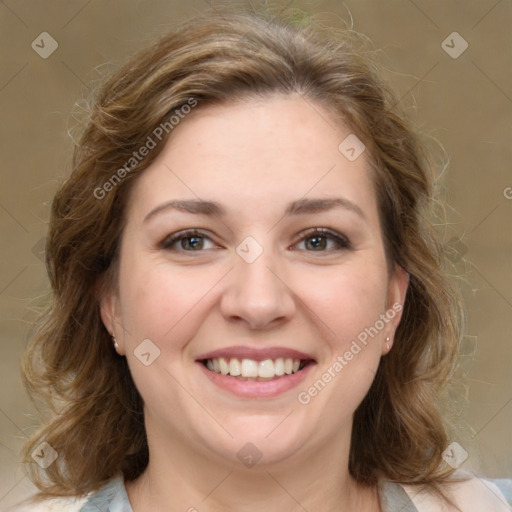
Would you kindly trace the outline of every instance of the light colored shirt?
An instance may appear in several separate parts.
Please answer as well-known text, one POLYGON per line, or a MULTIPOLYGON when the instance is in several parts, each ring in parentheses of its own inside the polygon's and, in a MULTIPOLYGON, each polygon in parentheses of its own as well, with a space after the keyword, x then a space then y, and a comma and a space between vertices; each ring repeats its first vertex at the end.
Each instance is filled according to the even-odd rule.
MULTIPOLYGON (((117 477, 101 489, 93 496, 86 503, 80 510, 80 512, 133 512, 129 501, 123 481, 121 477, 117 477)), ((398 484, 390 482, 382 482, 380 488, 382 499, 382 512, 419 512, 408 496, 403 487, 398 484)))
MULTIPOLYGON (((110 481, 98 491, 86 498, 80 499, 62 499, 52 500, 36 505, 12 509, 12 512, 133 512, 126 490, 122 476, 118 476, 110 481)), ((467 482, 462 483, 457 494, 457 502, 463 512, 512 512, 512 479, 504 479, 486 480, 473 478, 467 482)), ((379 486, 382 512, 438 512, 445 508, 439 506, 437 499, 432 499, 431 495, 417 492, 413 486, 407 486, 387 481, 382 481, 379 486)))
MULTIPOLYGON (((476 500, 471 499, 471 508, 464 508, 462 512, 475 510, 472 505, 475 505, 479 512, 512 511, 512 480, 505 479, 490 481, 483 481, 473 478, 468 484, 468 488, 463 491, 464 494, 470 494, 475 491, 475 485, 484 488, 476 491, 476 500), (476 502, 481 500, 485 510, 476 502), (485 496, 489 490, 489 495, 485 496)), ((79 512, 133 512, 126 491, 122 477, 117 477, 101 489, 86 502, 79 512)), ((386 481, 382 481, 379 486, 382 512, 420 512, 434 510, 438 511, 438 507, 429 504, 418 495, 416 505, 401 484, 386 481)))

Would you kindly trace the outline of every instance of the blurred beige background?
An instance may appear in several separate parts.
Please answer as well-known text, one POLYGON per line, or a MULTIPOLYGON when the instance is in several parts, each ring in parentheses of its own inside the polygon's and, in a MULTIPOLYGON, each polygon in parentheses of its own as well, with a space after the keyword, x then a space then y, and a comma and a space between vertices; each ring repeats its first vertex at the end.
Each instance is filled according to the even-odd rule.
MULTIPOLYGON (((458 426, 452 437, 470 453, 463 467, 493 478, 512 477, 512 259, 512 173, 511 169, 512 79, 512 2, 504 0, 395 0, 355 0, 293 1, 271 2, 276 11, 298 8, 315 14, 325 25, 341 27, 346 22, 371 38, 380 55, 389 79, 424 136, 430 138, 439 161, 450 160, 442 178, 448 207, 449 226, 444 229, 446 246, 461 280, 469 318, 463 366, 469 380, 468 402, 457 404, 458 426)), ((71 0, 6 0, 0 3, 0 70, 1 152, 0 227, 3 239, 0 272, 0 303, 2 324, 0 350, 0 511, 32 491, 18 456, 24 438, 38 421, 21 384, 19 363, 30 334, 30 324, 34 317, 29 301, 45 292, 48 287, 41 252, 52 196, 62 176, 68 172, 73 143, 66 131, 76 123, 70 114, 76 102, 88 95, 92 83, 131 53, 177 25, 186 17, 209 8, 207 0, 71 0), (47 32, 59 46, 47 59, 39 55, 51 51, 53 42, 42 32, 47 32), (41 36, 47 42, 41 49, 41 36)))

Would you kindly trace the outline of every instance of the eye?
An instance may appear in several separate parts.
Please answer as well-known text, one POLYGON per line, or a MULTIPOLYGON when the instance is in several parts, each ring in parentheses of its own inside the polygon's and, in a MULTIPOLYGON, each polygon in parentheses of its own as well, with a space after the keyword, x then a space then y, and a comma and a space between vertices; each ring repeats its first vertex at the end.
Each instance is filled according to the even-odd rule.
POLYGON ((206 235, 194 229, 190 229, 167 236, 160 244, 161 249, 194 252, 194 251, 198 252, 207 249, 215 248, 217 246, 206 235))
POLYGON ((350 241, 345 236, 325 228, 310 228, 312 229, 306 231, 306 232, 299 242, 294 247, 299 247, 301 243, 305 245, 301 248, 298 249, 306 250, 310 252, 326 252, 334 250, 346 250, 352 248, 350 241))
MULTIPOLYGON (((294 249, 305 250, 309 252, 326 252, 351 249, 352 247, 349 240, 343 235, 325 228, 311 228, 304 233, 300 241, 294 245, 294 249), (299 246, 303 243, 303 247, 299 246)), ((191 229, 168 235, 159 245, 163 249, 173 251, 200 252, 204 250, 211 249, 218 247, 206 234, 194 229, 191 229)))

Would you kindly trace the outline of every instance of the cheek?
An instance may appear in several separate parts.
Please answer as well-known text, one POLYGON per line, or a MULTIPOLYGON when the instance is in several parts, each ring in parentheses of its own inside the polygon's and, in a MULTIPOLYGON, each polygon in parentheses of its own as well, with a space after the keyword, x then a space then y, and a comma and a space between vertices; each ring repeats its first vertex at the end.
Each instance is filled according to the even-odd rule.
POLYGON ((373 330, 376 323, 385 311, 387 284, 386 275, 377 267, 368 266, 363 273, 353 268, 346 272, 338 272, 322 282, 329 283, 308 294, 307 306, 319 320, 315 322, 321 331, 324 345, 323 358, 316 374, 302 386, 297 398, 300 404, 314 416, 322 419, 318 430, 329 436, 329 428, 322 423, 328 416, 331 422, 341 424, 348 421, 367 393, 375 376, 381 357, 381 342, 382 332, 373 330))
POLYGON ((366 329, 373 326, 385 309, 387 292, 387 275, 384 267, 376 264, 370 265, 354 265, 339 268, 321 277, 302 275, 298 281, 301 289, 300 296, 307 308, 313 312, 318 320, 318 324, 323 324, 326 332, 331 334, 327 338, 332 340, 332 348, 336 350, 342 349, 366 329))
MULTIPOLYGON (((186 358, 186 348, 201 326, 211 292, 219 278, 211 269, 202 272, 197 269, 171 269, 168 264, 159 262, 139 261, 133 258, 126 258, 125 265, 121 267, 120 276, 121 313, 125 334, 125 352, 133 379, 147 406, 154 411, 166 411, 166 414, 180 418, 183 412, 179 409, 183 404, 179 399, 169 400, 169 396, 180 397, 184 367, 193 364, 191 360, 186 358), (147 366, 136 356, 141 353, 138 347, 148 338, 158 349, 158 356, 147 366)), ((154 350, 150 344, 149 353, 154 350)))
POLYGON ((197 269, 172 269, 164 262, 152 262, 150 258, 145 261, 127 258, 121 268, 120 277, 121 312, 123 324, 127 335, 127 345, 132 349, 144 339, 149 338, 162 350, 174 350, 181 347, 193 334, 193 329, 198 328, 197 316, 201 311, 203 301, 218 279, 213 271, 202 272, 197 269))

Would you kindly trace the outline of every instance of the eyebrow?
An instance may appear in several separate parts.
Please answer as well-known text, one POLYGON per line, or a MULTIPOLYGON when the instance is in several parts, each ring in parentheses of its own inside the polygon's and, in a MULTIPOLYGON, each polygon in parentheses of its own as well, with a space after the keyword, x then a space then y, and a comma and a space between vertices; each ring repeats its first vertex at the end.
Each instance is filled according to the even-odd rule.
MULTIPOLYGON (((351 211, 366 221, 366 216, 358 205, 345 198, 324 198, 308 199, 304 198, 292 202, 287 207, 285 211, 285 216, 301 215, 325 212, 337 208, 342 208, 351 211)), ((225 217, 227 212, 218 202, 195 199, 193 200, 172 200, 164 203, 151 210, 145 217, 143 223, 147 221, 158 214, 170 209, 174 209, 188 213, 209 216, 225 217)))

